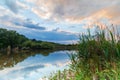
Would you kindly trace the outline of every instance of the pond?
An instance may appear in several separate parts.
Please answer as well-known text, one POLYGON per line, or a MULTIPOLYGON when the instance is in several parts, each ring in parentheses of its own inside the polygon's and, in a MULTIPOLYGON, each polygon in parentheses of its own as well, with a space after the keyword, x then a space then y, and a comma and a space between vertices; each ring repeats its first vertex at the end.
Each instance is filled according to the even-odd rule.
POLYGON ((45 76, 49 76, 52 73, 59 70, 64 70, 62 69, 68 68, 68 65, 70 62, 69 58, 67 53, 71 53, 74 51, 63 50, 65 51, 52 51, 54 52, 45 50, 43 51, 35 51, 37 52, 32 51, 28 52, 30 51, 16 53, 8 54, 0 54, 0 80, 41 80, 41 78, 45 76))

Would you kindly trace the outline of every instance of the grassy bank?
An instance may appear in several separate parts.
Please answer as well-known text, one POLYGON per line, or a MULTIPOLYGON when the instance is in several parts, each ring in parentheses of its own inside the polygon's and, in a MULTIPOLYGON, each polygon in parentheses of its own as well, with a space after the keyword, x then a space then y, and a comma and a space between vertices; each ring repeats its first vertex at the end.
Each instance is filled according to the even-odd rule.
POLYGON ((95 35, 94 36, 90 34, 90 32, 89 30, 87 35, 82 35, 81 34, 78 48, 78 52, 76 53, 70 54, 69 56, 71 60, 70 71, 73 75, 73 79, 71 79, 72 76, 69 78, 64 79, 64 77, 59 75, 63 75, 67 77, 71 74, 70 73, 64 74, 64 72, 63 72, 56 76, 56 75, 50 80, 120 80, 120 46, 119 37, 120 35, 115 32, 111 31, 107 29, 108 30, 101 30, 97 31, 95 35))

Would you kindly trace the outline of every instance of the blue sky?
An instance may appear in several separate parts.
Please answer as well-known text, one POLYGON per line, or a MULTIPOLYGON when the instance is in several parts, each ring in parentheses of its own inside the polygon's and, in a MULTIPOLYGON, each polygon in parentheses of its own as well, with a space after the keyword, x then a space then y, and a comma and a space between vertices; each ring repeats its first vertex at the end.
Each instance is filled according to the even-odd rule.
POLYGON ((91 0, 93 1, 85 0, 0 0, 0 27, 10 29, 15 30, 20 33, 32 39, 33 38, 40 40, 50 41, 54 42, 65 43, 73 43, 77 41, 78 39, 78 35, 87 31, 86 28, 90 28, 94 31, 94 27, 90 27, 92 26, 98 24, 103 24, 107 25, 114 24, 119 25, 120 21, 120 1, 118 0, 91 0))

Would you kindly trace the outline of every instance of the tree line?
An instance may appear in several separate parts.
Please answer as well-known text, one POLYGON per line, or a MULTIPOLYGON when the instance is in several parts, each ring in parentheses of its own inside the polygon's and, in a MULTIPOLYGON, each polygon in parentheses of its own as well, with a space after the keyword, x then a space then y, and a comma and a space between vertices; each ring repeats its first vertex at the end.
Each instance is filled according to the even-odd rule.
POLYGON ((9 30, 1 28, 0 29, 0 50, 3 49, 9 48, 12 49, 16 48, 21 49, 74 49, 72 48, 76 45, 72 46, 74 45, 65 45, 56 43, 43 41, 34 39, 29 39, 23 35, 20 34, 13 30, 9 30))
POLYGON ((0 28, 0 48, 7 48, 9 46, 12 48, 19 47, 24 43, 22 42, 26 42, 28 40, 25 36, 18 33, 16 31, 4 29, 2 28, 0 28))

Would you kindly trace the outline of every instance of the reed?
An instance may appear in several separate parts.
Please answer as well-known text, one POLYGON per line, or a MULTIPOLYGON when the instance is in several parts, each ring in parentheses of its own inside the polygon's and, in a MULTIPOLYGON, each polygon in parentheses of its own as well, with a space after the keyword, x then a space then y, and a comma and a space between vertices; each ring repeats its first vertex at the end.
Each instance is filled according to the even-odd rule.
MULTIPOLYGON (((81 34, 78 48, 78 52, 69 55, 72 63, 71 66, 71 70, 72 68, 74 72, 75 70, 76 76, 76 80, 120 80, 120 67, 120 45, 119 38, 114 38, 116 37, 114 33, 115 33, 110 30, 106 29, 108 30, 101 30, 97 31, 95 35, 91 35, 90 31, 88 29, 88 34, 86 35, 82 35, 81 34), (107 36, 106 34, 107 32, 107 36)), ((118 37, 118 34, 117 35, 118 37)))
POLYGON ((67 73, 61 72, 61 74, 55 77, 57 77, 59 76, 59 78, 51 79, 52 80, 120 80, 120 35, 115 33, 117 33, 113 27, 114 30, 110 30, 106 28, 105 30, 100 30, 94 31, 97 33, 93 34, 95 35, 91 34, 90 30, 88 30, 88 34, 84 34, 80 36, 79 44, 77 50, 79 50, 75 53, 73 53, 69 54, 70 60, 71 60, 70 69, 70 73, 73 73, 73 76, 69 76, 69 73, 67 73), (60 76, 61 75, 65 74, 65 77, 69 77, 70 78, 65 78, 60 76))

